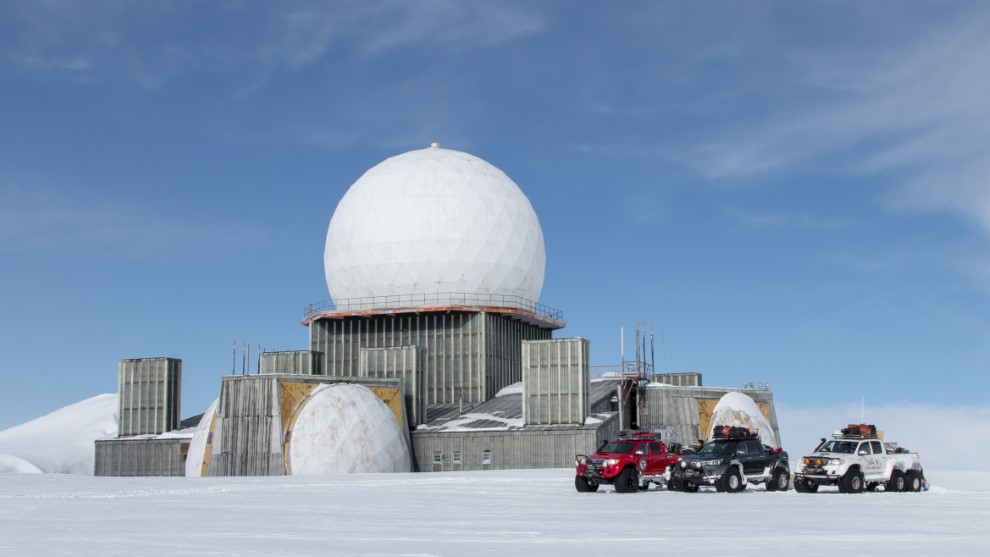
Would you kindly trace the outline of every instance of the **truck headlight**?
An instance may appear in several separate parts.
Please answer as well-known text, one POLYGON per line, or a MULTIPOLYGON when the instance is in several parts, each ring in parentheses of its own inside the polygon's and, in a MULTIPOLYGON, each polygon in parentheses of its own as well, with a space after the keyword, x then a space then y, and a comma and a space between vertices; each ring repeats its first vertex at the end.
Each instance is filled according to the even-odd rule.
POLYGON ((613 459, 606 459, 603 463, 607 466, 613 466, 619 463, 619 459, 613 459))
POLYGON ((683 469, 685 469, 686 468, 688 464, 687 461, 681 461, 680 463, 680 467, 683 469))

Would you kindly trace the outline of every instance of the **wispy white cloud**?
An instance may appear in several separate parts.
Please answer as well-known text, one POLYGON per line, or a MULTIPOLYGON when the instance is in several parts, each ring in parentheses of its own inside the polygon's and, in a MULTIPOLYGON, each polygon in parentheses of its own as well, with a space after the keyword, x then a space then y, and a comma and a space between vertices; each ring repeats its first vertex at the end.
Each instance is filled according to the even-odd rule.
POLYGON ((201 221, 155 210, 139 204, 108 200, 33 187, 27 188, 0 185, 0 252, 14 253, 37 252, 52 252, 76 256, 144 259, 181 254, 185 256, 241 259, 236 253, 265 246, 268 242, 268 233, 254 225, 219 220, 201 221))
POLYGON ((540 31, 543 21, 524 4, 461 3, 450 0, 428 0, 420 2, 346 2, 338 3, 308 2, 249 7, 233 4, 90 4, 83 10, 78 3, 54 1, 15 4, 9 11, 10 19, 16 21, 19 32, 0 40, 0 50, 13 62, 31 71, 66 71, 87 73, 92 80, 128 79, 152 90, 183 74, 201 70, 246 72, 251 87, 256 87, 280 71, 298 71, 332 57, 362 56, 371 58, 397 49, 434 45, 445 50, 489 47, 540 31), (189 33, 189 20, 205 20, 203 11, 220 12, 212 15, 233 22, 217 33, 189 33))
POLYGON ((852 228, 856 224, 853 219, 845 217, 826 217, 803 213, 758 212, 736 207, 727 207, 724 211, 725 215, 737 222, 742 226, 759 229, 787 229, 826 230, 836 230, 852 228))
MULTIPOLYGON (((851 423, 859 423, 863 419, 884 432, 885 440, 897 442, 900 446, 919 453, 925 469, 987 469, 990 461, 990 406, 953 406, 907 403, 876 406, 867 403, 864 407, 855 403, 843 405, 798 408, 779 403, 775 404, 784 448, 788 451, 793 466, 801 456, 810 452, 821 437, 828 437, 834 431, 851 423)), ((924 388, 924 383, 918 382, 919 394, 924 388)), ((938 377, 934 376, 929 380, 936 381, 938 377)))
POLYGON ((453 0, 435 0, 415 3, 400 2, 390 4, 387 10, 377 10, 372 19, 381 25, 369 25, 370 33, 363 39, 361 48, 370 53, 376 53, 396 48, 419 44, 434 44, 447 48, 487 47, 537 32, 543 28, 542 19, 520 5, 501 3, 466 3, 453 0))
POLYGON ((849 49, 797 53, 792 60, 801 71, 799 82, 781 85, 800 88, 803 99, 820 98, 815 103, 790 103, 784 98, 777 109, 753 120, 746 126, 720 130, 718 138, 673 150, 680 159, 711 179, 739 178, 809 164, 821 164, 822 157, 847 157, 849 174, 869 175, 886 172, 900 182, 887 193, 886 207, 897 210, 950 212, 963 215, 990 234, 990 165, 984 151, 990 140, 990 72, 985 71, 990 49, 990 36, 985 31, 990 22, 990 10, 976 5, 976 12, 931 28, 909 39, 869 51, 849 49))

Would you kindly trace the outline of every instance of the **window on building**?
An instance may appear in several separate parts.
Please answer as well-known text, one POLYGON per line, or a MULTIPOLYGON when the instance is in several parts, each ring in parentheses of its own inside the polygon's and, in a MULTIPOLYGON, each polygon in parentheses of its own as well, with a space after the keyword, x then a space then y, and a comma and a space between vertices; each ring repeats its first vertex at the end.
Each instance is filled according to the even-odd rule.
POLYGON ((462 454, 460 450, 454 450, 453 453, 453 464, 457 465, 461 465, 462 463, 461 454, 462 454))
POLYGON ((491 465, 492 459, 492 454, 490 450, 486 450, 483 452, 482 459, 482 465, 491 465))
POLYGON ((440 465, 441 463, 441 451, 438 450, 433 452, 433 461, 434 465, 440 465))

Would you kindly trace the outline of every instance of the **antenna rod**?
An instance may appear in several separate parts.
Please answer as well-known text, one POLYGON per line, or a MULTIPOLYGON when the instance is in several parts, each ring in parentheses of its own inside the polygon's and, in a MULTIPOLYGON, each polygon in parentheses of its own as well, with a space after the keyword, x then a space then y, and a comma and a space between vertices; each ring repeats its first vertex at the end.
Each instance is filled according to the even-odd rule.
POLYGON ((659 323, 661 339, 661 344, 663 360, 663 367, 665 371, 668 371, 667 360, 667 354, 663 321, 662 312, 662 302, 658 299, 660 323, 659 323))
POLYGON ((624 326, 620 325, 620 364, 621 362, 620 371, 624 369, 624 326))
POLYGON ((654 375, 657 372, 655 364, 655 350, 654 331, 652 323, 650 329, 650 341, 651 365, 653 368, 654 375))

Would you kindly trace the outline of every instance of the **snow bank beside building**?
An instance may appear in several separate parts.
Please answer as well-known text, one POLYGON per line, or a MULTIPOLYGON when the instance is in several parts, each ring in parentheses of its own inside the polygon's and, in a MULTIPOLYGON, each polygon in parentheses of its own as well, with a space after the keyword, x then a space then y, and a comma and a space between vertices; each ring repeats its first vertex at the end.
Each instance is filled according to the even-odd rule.
POLYGON ((0 432, 0 455, 8 455, 18 460, 6 459, 0 462, 0 472, 5 471, 8 463, 14 473, 20 473, 25 467, 18 461, 24 461, 41 471, 50 473, 93 474, 95 454, 94 443, 96 439, 117 435, 116 413, 118 406, 118 396, 114 394, 102 394, 70 405, 44 416, 0 432))

